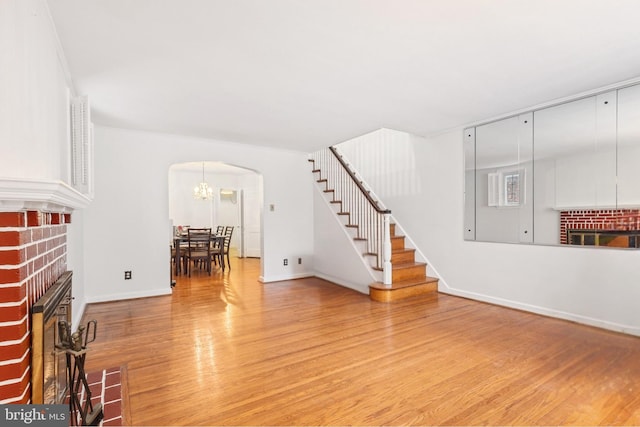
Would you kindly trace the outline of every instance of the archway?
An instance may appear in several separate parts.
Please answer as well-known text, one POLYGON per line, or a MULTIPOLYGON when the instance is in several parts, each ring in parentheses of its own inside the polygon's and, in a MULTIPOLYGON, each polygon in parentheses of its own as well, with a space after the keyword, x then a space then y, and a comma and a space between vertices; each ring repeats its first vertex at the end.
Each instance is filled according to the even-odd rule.
POLYGON ((253 170, 234 165, 211 161, 199 161, 174 164, 170 166, 168 174, 169 217, 174 227, 183 226, 215 228, 219 225, 230 225, 235 227, 231 245, 231 253, 239 257, 262 257, 262 216, 263 184, 262 175, 253 170), (211 189, 211 198, 197 199, 193 196, 195 186, 204 181, 211 189))

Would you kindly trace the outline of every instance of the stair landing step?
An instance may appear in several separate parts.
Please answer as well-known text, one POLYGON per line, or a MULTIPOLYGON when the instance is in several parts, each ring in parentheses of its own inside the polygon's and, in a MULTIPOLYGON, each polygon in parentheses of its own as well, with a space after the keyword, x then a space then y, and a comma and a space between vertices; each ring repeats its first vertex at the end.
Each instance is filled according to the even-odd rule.
POLYGON ((380 302, 391 302, 417 295, 437 292, 438 278, 428 277, 421 279, 415 279, 399 281, 392 283, 391 287, 386 287, 382 282, 376 282, 370 285, 370 299, 380 302))

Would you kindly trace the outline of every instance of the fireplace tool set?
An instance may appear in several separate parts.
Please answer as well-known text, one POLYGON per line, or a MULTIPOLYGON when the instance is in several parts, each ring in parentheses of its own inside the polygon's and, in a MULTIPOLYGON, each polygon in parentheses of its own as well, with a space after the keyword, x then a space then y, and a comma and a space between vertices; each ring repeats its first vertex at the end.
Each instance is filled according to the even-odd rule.
POLYGON ((97 321, 93 320, 89 321, 86 326, 80 326, 76 332, 72 333, 70 324, 64 320, 58 321, 59 343, 55 347, 65 352, 71 415, 72 425, 77 425, 79 414, 80 418, 80 425, 95 426, 99 424, 103 417, 102 403, 98 403, 94 407, 91 401, 91 393, 84 368, 86 355, 88 350, 87 345, 96 339, 97 321), (80 401, 84 390, 84 402, 80 401))

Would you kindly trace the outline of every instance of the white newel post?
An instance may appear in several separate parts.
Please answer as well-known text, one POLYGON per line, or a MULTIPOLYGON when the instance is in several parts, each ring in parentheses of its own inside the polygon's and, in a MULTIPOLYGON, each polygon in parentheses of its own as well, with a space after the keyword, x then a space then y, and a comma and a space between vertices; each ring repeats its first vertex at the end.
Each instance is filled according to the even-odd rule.
POLYGON ((391 287, 392 281, 391 246, 390 233, 390 214, 386 213, 384 215, 383 250, 383 284, 387 286, 387 287, 391 287))

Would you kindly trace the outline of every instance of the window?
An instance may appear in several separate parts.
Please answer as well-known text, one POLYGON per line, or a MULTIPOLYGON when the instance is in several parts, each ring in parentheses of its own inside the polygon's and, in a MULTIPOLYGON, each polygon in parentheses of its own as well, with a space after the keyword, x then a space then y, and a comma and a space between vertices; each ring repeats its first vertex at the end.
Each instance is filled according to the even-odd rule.
POLYGON ((504 175, 504 195, 505 205, 510 206, 516 206, 520 204, 520 172, 516 173, 512 173, 504 175))
POLYGON ((524 179, 525 173, 523 169, 503 171, 488 174, 488 206, 499 207, 518 206, 525 201, 523 192, 524 186, 524 179))

